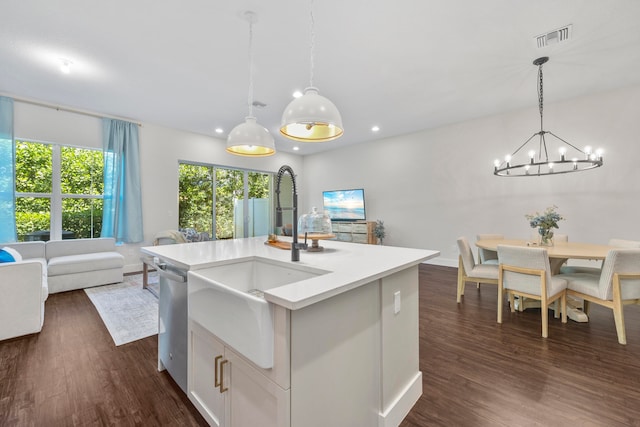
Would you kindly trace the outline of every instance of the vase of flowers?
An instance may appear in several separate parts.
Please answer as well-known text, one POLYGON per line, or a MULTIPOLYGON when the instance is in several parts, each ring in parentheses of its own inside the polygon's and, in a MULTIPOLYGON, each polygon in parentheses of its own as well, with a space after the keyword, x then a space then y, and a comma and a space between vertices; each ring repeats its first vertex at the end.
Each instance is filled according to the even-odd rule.
POLYGON ((549 207, 541 214, 537 212, 533 214, 524 215, 529 221, 531 228, 538 228, 538 233, 540 236, 540 246, 553 246, 553 228, 558 229, 558 221, 566 219, 563 216, 556 212, 557 206, 553 206, 549 207))

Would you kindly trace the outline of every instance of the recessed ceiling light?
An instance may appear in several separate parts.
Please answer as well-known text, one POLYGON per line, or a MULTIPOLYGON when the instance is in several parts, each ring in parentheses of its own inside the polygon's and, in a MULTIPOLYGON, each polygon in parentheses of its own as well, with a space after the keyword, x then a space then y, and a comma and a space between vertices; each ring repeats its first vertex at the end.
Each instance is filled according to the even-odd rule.
POLYGON ((215 131, 217 134, 221 134, 225 131, 221 128, 219 127, 215 129, 215 131))
POLYGON ((294 151, 298 151, 299 149, 299 147, 298 146, 294 146, 293 149, 294 151))
POLYGON ((295 91, 293 94, 294 99, 295 98, 298 98, 302 96, 304 94, 300 91, 295 91))
POLYGON ((73 63, 70 60, 62 58, 60 60, 60 68, 61 72, 65 74, 69 74, 70 72, 71 67, 73 63))
POLYGON ((378 132, 380 129, 380 127, 376 125, 372 127, 371 130, 373 132, 378 132))

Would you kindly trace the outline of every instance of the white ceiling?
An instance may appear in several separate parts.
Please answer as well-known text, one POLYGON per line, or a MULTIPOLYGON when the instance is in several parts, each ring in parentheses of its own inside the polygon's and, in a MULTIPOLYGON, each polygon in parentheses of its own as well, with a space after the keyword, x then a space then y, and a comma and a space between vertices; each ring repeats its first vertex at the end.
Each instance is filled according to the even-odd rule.
POLYGON ((341 110, 345 131, 343 138, 323 144, 293 143, 278 134, 281 115, 294 90, 302 90, 310 83, 310 1, 265 0, 114 0, 99 2, 80 0, 2 0, 0 32, 0 93, 214 136, 216 126, 227 132, 247 116, 249 24, 241 17, 247 9, 256 12, 259 20, 254 26, 254 99, 267 105, 254 111, 259 123, 268 128, 275 137, 277 150, 291 152, 294 145, 302 146, 298 154, 306 154, 537 105, 535 57, 550 56, 545 68, 545 103, 640 83, 640 0, 316 0, 314 6, 315 30, 314 85, 341 110), (572 40, 538 50, 533 37, 572 23, 572 40), (73 63, 70 75, 59 72, 59 58, 69 58, 73 63), (373 124, 382 128, 376 135, 370 131, 373 124))

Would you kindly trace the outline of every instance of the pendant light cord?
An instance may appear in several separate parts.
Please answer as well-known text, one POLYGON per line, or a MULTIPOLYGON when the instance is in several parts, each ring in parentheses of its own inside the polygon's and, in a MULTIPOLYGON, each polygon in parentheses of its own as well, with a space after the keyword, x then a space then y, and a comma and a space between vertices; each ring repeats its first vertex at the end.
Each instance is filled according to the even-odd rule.
POLYGON ((249 114, 250 117, 253 117, 253 25, 254 17, 250 15, 249 20, 249 50, 248 54, 249 58, 249 92, 248 96, 249 114))
POLYGON ((539 106, 540 122, 540 129, 542 133, 543 131, 543 77, 542 64, 540 64, 538 70, 538 78, 539 82, 538 93, 539 106))
POLYGON ((310 42, 310 82, 309 86, 313 88, 314 72, 314 60, 315 38, 315 25, 313 11, 313 0, 310 0, 310 25, 311 29, 310 42))

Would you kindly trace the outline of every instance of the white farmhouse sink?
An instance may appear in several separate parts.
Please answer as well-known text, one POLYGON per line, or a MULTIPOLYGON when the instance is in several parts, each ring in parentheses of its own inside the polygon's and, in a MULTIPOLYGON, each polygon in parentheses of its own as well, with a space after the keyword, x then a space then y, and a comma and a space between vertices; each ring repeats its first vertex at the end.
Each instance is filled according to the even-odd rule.
POLYGON ((273 306, 262 297, 262 291, 301 281, 324 274, 329 272, 310 267, 258 257, 233 260, 232 262, 188 273, 188 292, 189 316, 237 351, 261 367, 267 369, 273 367, 273 306))

